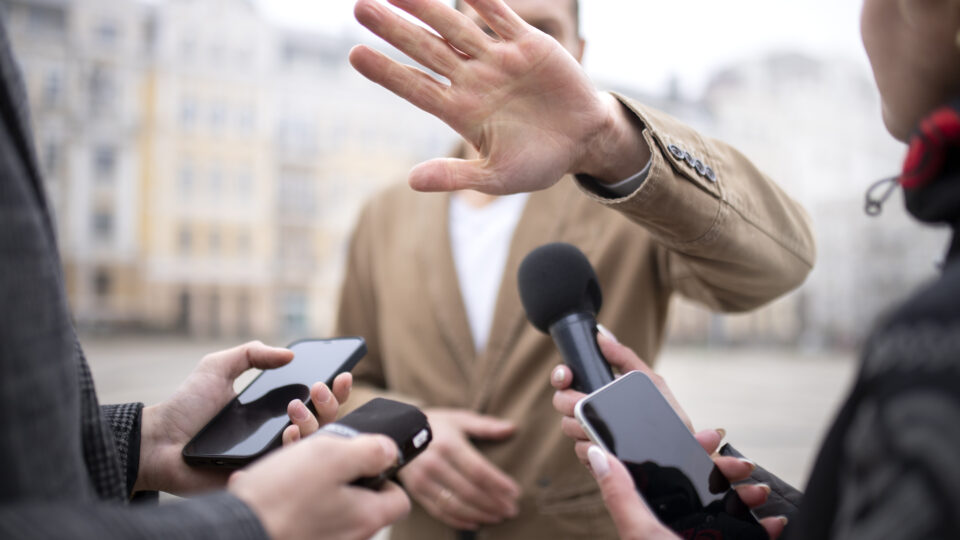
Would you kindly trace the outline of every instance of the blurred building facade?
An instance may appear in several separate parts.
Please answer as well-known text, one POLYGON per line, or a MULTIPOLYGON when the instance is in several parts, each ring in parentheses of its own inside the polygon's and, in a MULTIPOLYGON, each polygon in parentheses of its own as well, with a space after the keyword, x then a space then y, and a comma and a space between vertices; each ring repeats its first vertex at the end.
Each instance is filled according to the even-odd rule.
MULTIPOLYGON (((168 0, 147 4, 129 0, 0 0, 2 10, 25 76, 36 127, 36 144, 56 214, 70 300, 80 327, 121 328, 215 336, 285 338, 330 332, 348 235, 362 201, 387 183, 403 180, 411 164, 449 152, 455 139, 441 123, 358 76, 345 61, 353 40, 286 29, 270 23, 249 0, 168 0)), ((819 253, 817 268, 801 290, 750 314, 720 316, 679 300, 671 311, 670 338, 690 343, 852 344, 863 336, 874 316, 935 272, 934 262, 944 247, 945 235, 919 232, 904 214, 900 201, 891 200, 878 220, 862 215, 862 196, 871 181, 896 173, 904 150, 884 132, 870 75, 839 59, 817 60, 794 54, 778 54, 747 61, 717 73, 702 97, 687 100, 675 90, 663 96, 636 96, 737 147, 808 208, 814 221, 819 253)))
POLYGON ((68 292, 78 325, 83 328, 128 329, 216 336, 299 337, 330 332, 346 239, 362 200, 388 182, 401 180, 411 165, 450 146, 451 135, 436 121, 402 106, 354 73, 345 60, 351 44, 345 40, 287 30, 269 23, 249 0, 169 0, 155 4, 110 0, 0 0, 11 38, 26 79, 40 157, 57 219, 68 292))

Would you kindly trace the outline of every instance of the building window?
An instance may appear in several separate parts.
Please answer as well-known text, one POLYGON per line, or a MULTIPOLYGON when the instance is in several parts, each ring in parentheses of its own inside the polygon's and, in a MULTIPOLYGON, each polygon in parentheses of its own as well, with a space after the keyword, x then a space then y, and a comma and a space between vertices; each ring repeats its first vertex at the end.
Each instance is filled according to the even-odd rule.
POLYGON ((251 173, 245 170, 241 170, 237 178, 237 192, 240 199, 247 200, 252 197, 253 187, 253 181, 251 173))
POLYGON ((157 41, 157 21, 155 16, 150 16, 143 22, 142 37, 142 47, 144 56, 151 57, 155 50, 157 41))
POLYGON ((223 127, 226 116, 226 107, 221 103, 212 103, 210 111, 210 121, 212 129, 217 130, 223 127))
POLYGON ((180 190, 179 188, 180 195, 182 199, 189 199, 192 195, 194 187, 194 175, 192 166, 186 165, 180 169, 179 180, 180 190))
POLYGON ((106 146, 102 146, 95 149, 94 154, 94 164, 93 168, 94 178, 98 184, 107 185, 113 184, 116 173, 116 150, 112 147, 106 146))
POLYGON ((210 183, 209 187, 211 196, 215 199, 219 199, 222 191, 222 173, 219 166, 215 166, 211 169, 210 176, 210 183))
POLYGON ((244 292, 239 294, 236 303, 236 311, 237 323, 236 331, 239 336, 248 336, 251 332, 251 302, 248 293, 244 292))
POLYGON ((96 66, 90 74, 89 83, 89 102, 91 114, 99 116, 106 114, 110 111, 113 106, 115 95, 115 87, 112 75, 107 69, 102 66, 96 66))
POLYGON ((114 221, 112 212, 105 210, 97 210, 93 216, 93 231, 95 239, 99 241, 109 241, 112 237, 114 225, 114 221))
POLYGON ((243 133, 250 133, 254 131, 256 113, 254 107, 250 106, 242 108, 239 113, 238 126, 243 133))
POLYGON ((187 255, 191 253, 193 243, 192 232, 188 226, 184 225, 180 227, 178 238, 179 251, 181 255, 187 255))
POLYGON ((283 329, 284 333, 288 335, 305 335, 307 330, 307 318, 308 302, 305 294, 298 292, 287 292, 282 296, 281 305, 281 313, 283 329))
POLYGON ((61 156, 60 148, 59 144, 53 141, 48 141, 44 148, 43 155, 43 163, 44 173, 48 181, 51 181, 58 175, 61 156))
POLYGON ((209 246, 211 255, 215 256, 219 256, 221 248, 221 236, 219 230, 214 230, 210 232, 209 239, 209 246))
POLYGON ((55 107, 60 104, 62 92, 62 81, 59 71, 49 71, 45 78, 42 94, 43 98, 42 99, 45 107, 55 107))
POLYGON ((93 286, 96 297, 101 300, 107 298, 110 294, 112 287, 112 281, 110 273, 104 269, 98 269, 95 273, 93 286))
POLYGON ((240 233, 238 237, 237 244, 238 254, 242 257, 249 255, 251 250, 251 238, 249 232, 244 231, 240 233))
POLYGON ((195 122, 197 112, 195 102, 190 98, 183 98, 181 102, 180 113, 180 119, 181 125, 185 128, 189 128, 193 126, 195 122))
POLYGON ((180 44, 181 59, 184 64, 189 63, 193 61, 196 53, 196 43, 193 39, 189 38, 185 38, 180 44))
POLYGON ((28 19, 30 28, 33 32, 52 35, 58 35, 62 36, 66 28, 66 17, 65 10, 59 7, 34 5, 29 7, 29 14, 28 19))
POLYGON ((95 32, 98 42, 102 45, 112 47, 116 45, 118 39, 119 31, 117 24, 113 21, 101 21, 97 26, 95 32))

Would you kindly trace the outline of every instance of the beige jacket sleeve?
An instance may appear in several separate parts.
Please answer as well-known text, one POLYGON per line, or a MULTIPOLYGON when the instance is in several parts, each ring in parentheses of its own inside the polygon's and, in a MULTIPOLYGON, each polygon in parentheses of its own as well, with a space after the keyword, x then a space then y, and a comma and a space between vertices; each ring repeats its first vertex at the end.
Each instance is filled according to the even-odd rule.
POLYGON ((644 182, 630 195, 617 199, 605 198, 583 189, 588 196, 604 205, 617 210, 649 231, 663 249, 660 272, 668 286, 714 310, 741 311, 757 307, 799 286, 812 268, 815 258, 814 241, 808 217, 802 208, 739 152, 727 144, 705 137, 666 114, 619 96, 622 103, 635 113, 645 127, 643 135, 651 151, 650 170, 644 182))
POLYGON ((340 293, 335 334, 339 336, 362 336, 366 340, 367 354, 352 371, 354 383, 349 400, 339 411, 340 417, 376 397, 382 397, 420 406, 419 401, 413 397, 387 390, 381 344, 379 340, 377 299, 375 294, 374 273, 376 262, 376 253, 372 219, 374 212, 371 204, 367 204, 361 214, 351 239, 347 259, 344 278, 340 293))

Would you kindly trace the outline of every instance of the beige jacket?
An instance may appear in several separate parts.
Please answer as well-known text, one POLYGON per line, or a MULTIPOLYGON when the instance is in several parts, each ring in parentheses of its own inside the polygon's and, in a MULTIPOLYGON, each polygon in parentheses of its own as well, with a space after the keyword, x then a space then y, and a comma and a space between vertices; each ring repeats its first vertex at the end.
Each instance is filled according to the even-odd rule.
MULTIPOLYGON (((566 177, 551 189, 531 194, 513 237, 486 350, 477 355, 459 290, 447 226, 449 194, 420 194, 396 185, 370 202, 362 213, 352 239, 338 317, 337 335, 362 335, 370 350, 354 371, 357 380, 347 410, 379 394, 425 406, 463 408, 511 420, 518 426, 515 435, 502 442, 479 442, 479 451, 518 482, 523 491, 518 518, 480 530, 479 538, 547 539, 616 537, 593 479, 575 457, 572 442, 561 434, 559 417, 551 405, 550 369, 562 361, 552 341, 527 322, 518 297, 516 279, 518 265, 529 251, 547 242, 562 241, 580 246, 596 269, 605 299, 598 320, 645 359, 653 363, 661 346, 670 296, 677 292, 722 312, 752 309, 798 286, 810 270, 816 255, 807 217, 801 208, 738 152, 719 141, 707 139, 665 114, 625 100, 646 126, 645 138, 653 153, 650 174, 635 194, 611 201, 578 189, 576 180, 566 177)), ((394 526, 394 539, 453 539, 455 533, 416 505, 409 518, 394 526)))

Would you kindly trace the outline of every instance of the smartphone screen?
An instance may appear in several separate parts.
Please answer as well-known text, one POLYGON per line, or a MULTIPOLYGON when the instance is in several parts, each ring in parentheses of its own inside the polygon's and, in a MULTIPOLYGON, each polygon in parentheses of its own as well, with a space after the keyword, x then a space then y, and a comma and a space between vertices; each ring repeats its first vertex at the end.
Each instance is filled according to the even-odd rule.
POLYGON ((637 488, 660 520, 669 525, 695 514, 716 514, 722 512, 756 525, 756 520, 732 487, 650 379, 642 372, 630 372, 578 402, 576 416, 593 440, 624 463, 632 475, 637 488))
POLYGON ((337 374, 350 370, 365 353, 366 347, 362 338, 340 338, 321 340, 305 340, 296 342, 289 347, 294 353, 293 361, 279 368, 263 371, 184 447, 183 456, 189 462, 195 464, 235 466, 245 464, 279 444, 282 431, 288 424, 287 406, 294 398, 309 403, 310 388, 316 381, 323 381, 329 386, 337 374))

